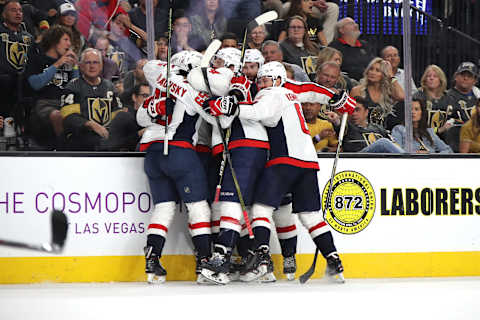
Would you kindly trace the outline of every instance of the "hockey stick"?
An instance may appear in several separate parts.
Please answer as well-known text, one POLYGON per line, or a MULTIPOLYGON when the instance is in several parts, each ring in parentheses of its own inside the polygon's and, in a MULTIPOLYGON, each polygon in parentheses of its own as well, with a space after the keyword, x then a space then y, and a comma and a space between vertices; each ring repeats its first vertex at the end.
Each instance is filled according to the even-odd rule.
MULTIPOLYGON (((171 58, 171 42, 172 26, 172 22, 173 0, 169 0, 169 7, 168 30, 168 37, 167 60, 167 64, 166 87, 166 98, 169 99, 170 97, 170 91, 169 93, 170 85, 169 81, 171 58)), ((169 142, 168 133, 168 126, 169 116, 166 112, 165 129, 164 143, 163 154, 168 157, 168 140, 169 142)))
POLYGON ((36 244, 30 244, 21 242, 5 240, 0 239, 0 245, 34 250, 52 253, 58 254, 62 252, 66 237, 68 228, 68 224, 66 216, 63 212, 57 210, 53 210, 51 217, 52 235, 52 240, 50 243, 36 244))
MULTIPOLYGON (((342 144, 345 131, 346 124, 348 116, 348 113, 345 112, 342 117, 337 148, 334 162, 331 174, 330 181, 329 189, 327 195, 327 200, 326 207, 328 208, 331 203, 331 195, 334 176, 335 176, 337 163, 339 158, 340 150, 342 144)), ((317 246, 315 253, 313 261, 311 267, 302 275, 299 278, 300 283, 303 284, 310 279, 313 274, 316 266, 319 250, 317 246)), ((325 210, 324 212, 324 220, 325 218, 325 210)))
MULTIPOLYGON (((221 136, 222 142, 226 159, 229 164, 229 169, 230 167, 232 177, 242 210, 243 215, 246 223, 249 234, 249 238, 252 239, 254 238, 253 231, 250 222, 248 218, 248 214, 246 208, 243 197, 232 162, 231 157, 226 140, 225 136, 220 123, 220 119, 217 117, 215 117, 217 126, 221 136)), ((204 57, 206 59, 202 59, 201 64, 201 68, 205 83, 210 95, 213 96, 209 83, 208 77, 207 75, 206 66, 208 66, 208 60, 204 57)), ((207 49, 206 53, 210 50, 210 45, 207 49)))
MULTIPOLYGON (((219 200, 220 193, 221 189, 221 185, 223 180, 224 171, 226 162, 226 159, 225 150, 222 154, 222 159, 219 171, 219 179, 218 183, 216 187, 214 202, 218 202, 219 200)), ((226 135, 226 142, 228 145, 229 141, 230 135, 231 132, 228 128, 226 135)))
POLYGON ((241 57, 241 65, 243 65, 244 58, 246 45, 246 41, 248 32, 253 30, 255 28, 266 23, 274 20, 278 18, 278 14, 276 11, 272 10, 264 13, 257 17, 253 20, 248 23, 244 31, 243 42, 242 40, 241 57))

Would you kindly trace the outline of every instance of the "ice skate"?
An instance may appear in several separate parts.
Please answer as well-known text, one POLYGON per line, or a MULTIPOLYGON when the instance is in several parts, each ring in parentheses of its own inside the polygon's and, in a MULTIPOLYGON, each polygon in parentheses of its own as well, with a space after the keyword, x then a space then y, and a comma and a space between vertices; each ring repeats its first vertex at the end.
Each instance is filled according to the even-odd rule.
POLYGON ((283 262, 283 272, 288 280, 291 281, 295 280, 295 273, 297 268, 295 255, 288 257, 284 257, 283 262))
POLYGON ((327 259, 327 265, 325 273, 326 278, 330 281, 332 282, 339 283, 344 283, 345 281, 343 274, 344 269, 340 259, 337 253, 335 252, 327 256, 326 261, 327 259))
POLYGON ((196 268, 195 272, 197 276, 196 282, 199 284, 203 285, 204 284, 212 284, 212 282, 205 277, 205 276, 201 274, 202 267, 201 266, 202 263, 206 263, 208 260, 208 258, 204 258, 200 259, 197 257, 196 262, 196 268))
POLYGON ((246 266, 246 272, 240 275, 240 280, 244 282, 250 282, 258 279, 264 276, 268 271, 268 266, 271 261, 271 258, 269 252, 269 247, 265 245, 258 247, 253 256, 250 256, 249 260, 246 266))
POLYGON ((260 277, 257 281, 261 283, 268 283, 275 282, 276 280, 276 278, 273 271, 274 271, 274 267, 273 262, 271 259, 267 267, 267 272, 264 276, 260 277))
POLYGON ((146 262, 146 266, 145 271, 147 275, 147 279, 148 283, 155 284, 164 283, 166 279, 167 272, 162 266, 160 262, 160 256, 152 252, 153 248, 152 245, 144 248, 146 262))
POLYGON ((228 284, 230 281, 229 276, 230 266, 230 262, 226 255, 218 252, 214 252, 211 258, 206 261, 201 263, 200 268, 201 266, 201 275, 205 277, 207 280, 216 284, 228 284))
POLYGON ((230 281, 234 282, 235 281, 240 281, 240 274, 243 269, 244 271, 244 269, 246 262, 246 257, 232 256, 231 259, 229 275, 230 281))

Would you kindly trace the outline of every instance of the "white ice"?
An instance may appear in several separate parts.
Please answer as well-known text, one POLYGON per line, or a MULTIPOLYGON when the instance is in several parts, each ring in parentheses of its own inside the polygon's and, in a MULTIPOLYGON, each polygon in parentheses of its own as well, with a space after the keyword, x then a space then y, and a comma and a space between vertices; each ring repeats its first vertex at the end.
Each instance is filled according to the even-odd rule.
POLYGON ((392 279, 347 279, 346 284, 334 284, 319 280, 311 280, 305 284, 283 280, 270 284, 247 284, 235 283, 225 286, 201 286, 191 282, 167 282, 161 285, 149 285, 145 283, 113 283, 59 284, 51 283, 24 285, 0 285, 0 320, 23 319, 47 320, 68 319, 116 319, 144 320, 157 319, 216 319, 220 320, 245 319, 398 319, 406 320, 415 319, 429 320, 449 319, 480 319, 480 277, 465 277, 463 278, 414 278, 392 279))

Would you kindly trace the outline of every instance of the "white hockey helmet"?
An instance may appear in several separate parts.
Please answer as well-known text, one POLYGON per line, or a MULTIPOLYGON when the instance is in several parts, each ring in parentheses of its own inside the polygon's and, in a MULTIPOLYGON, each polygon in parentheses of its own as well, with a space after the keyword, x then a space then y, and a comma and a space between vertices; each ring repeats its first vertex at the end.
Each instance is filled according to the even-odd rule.
POLYGON ((247 49, 245 52, 244 60, 244 64, 246 62, 258 63, 259 68, 262 67, 265 61, 265 60, 261 52, 257 49, 247 49))
POLYGON ((241 52, 239 49, 228 47, 230 48, 225 48, 221 49, 216 53, 215 57, 218 58, 222 59, 224 62, 224 67, 230 68, 233 64, 234 68, 233 72, 239 72, 241 67, 241 52))
POLYGON ((287 76, 285 68, 282 63, 276 61, 272 61, 263 65, 258 71, 257 75, 257 79, 263 78, 264 77, 268 77, 272 78, 273 82, 273 86, 275 86, 275 79, 280 78, 282 82, 278 85, 281 86, 286 82, 287 76))
POLYGON ((201 60, 203 56, 202 54, 196 51, 192 50, 185 50, 179 52, 175 54, 171 57, 171 65, 174 66, 173 71, 177 73, 179 69, 188 73, 192 69, 200 65, 201 60))

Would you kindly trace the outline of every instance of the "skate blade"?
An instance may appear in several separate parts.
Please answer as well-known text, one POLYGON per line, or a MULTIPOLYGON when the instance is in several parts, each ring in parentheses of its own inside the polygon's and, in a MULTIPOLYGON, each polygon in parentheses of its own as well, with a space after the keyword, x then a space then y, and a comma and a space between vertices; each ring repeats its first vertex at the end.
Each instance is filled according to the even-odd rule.
POLYGON ((267 267, 266 265, 262 265, 257 268, 257 269, 250 271, 245 274, 240 276, 240 281, 245 282, 251 282, 260 278, 266 274, 267 272, 267 267))
POLYGON ((201 273, 197 275, 197 278, 196 283, 200 285, 214 285, 218 284, 208 279, 203 275, 201 273))
POLYGON ((240 272, 237 271, 237 272, 230 273, 229 276, 228 276, 231 282, 236 282, 240 281, 240 272))
POLYGON ((285 275, 288 281, 292 281, 295 280, 295 273, 285 273, 285 275))
POLYGON ((265 276, 260 277, 257 281, 260 283, 269 283, 276 282, 276 278, 273 272, 269 272, 264 275, 265 276))
POLYGON ((326 274, 326 277, 329 282, 341 284, 345 283, 345 279, 342 272, 337 274, 331 275, 326 274))
POLYGON ((166 276, 159 276, 153 273, 147 273, 147 282, 151 284, 160 284, 165 282, 166 280, 166 276))
POLYGON ((230 280, 227 274, 221 273, 215 273, 214 271, 206 269, 202 269, 201 274, 202 275, 209 281, 214 282, 212 283, 224 285, 229 283, 231 281, 230 280))

